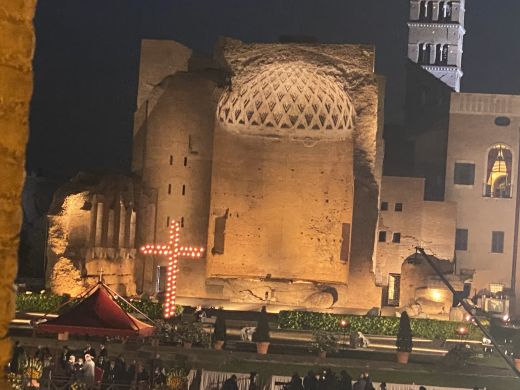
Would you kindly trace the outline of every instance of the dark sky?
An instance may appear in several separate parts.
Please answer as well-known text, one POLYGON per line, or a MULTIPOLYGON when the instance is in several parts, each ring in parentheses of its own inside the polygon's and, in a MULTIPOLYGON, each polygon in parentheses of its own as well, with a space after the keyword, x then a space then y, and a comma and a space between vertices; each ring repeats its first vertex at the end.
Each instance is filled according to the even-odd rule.
MULTIPOLYGON (((135 107, 140 38, 174 39, 198 51, 211 54, 215 39, 220 35, 235 37, 245 41, 274 42, 281 35, 314 35, 320 42, 341 43, 375 43, 377 57, 376 70, 387 77, 386 121, 396 123, 402 116, 404 65, 406 61, 408 0, 109 0, 39 0, 35 20, 37 41, 34 62, 35 80, 30 122, 31 131, 27 157, 27 170, 54 176, 69 176, 80 170, 129 172, 131 157, 132 114, 135 107)), ((466 92, 505 93, 520 94, 520 24, 517 19, 520 14, 520 0, 467 0, 462 89, 466 92)))

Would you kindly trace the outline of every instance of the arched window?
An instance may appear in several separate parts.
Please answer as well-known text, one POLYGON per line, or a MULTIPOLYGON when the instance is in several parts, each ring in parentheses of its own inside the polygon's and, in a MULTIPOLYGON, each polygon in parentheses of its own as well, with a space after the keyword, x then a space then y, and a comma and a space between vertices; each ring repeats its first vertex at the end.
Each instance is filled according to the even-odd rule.
POLYGON ((432 21, 433 7, 433 2, 431 1, 421 1, 420 4, 420 11, 419 20, 421 21, 430 22, 432 21))
POLYGON ((449 46, 448 44, 444 44, 442 48, 441 63, 441 65, 448 65, 448 60, 449 46))
POLYGON ((419 48, 418 63, 421 64, 427 65, 431 63, 430 61, 431 45, 432 44, 424 43, 419 43, 419 48))
POLYGON ((441 22, 447 22, 451 21, 452 9, 452 2, 450 1, 441 1, 439 4, 439 16, 438 20, 441 22))
POLYGON ((512 154, 510 148, 503 144, 496 144, 490 148, 487 158, 487 169, 484 196, 496 198, 511 198, 511 184, 512 162, 512 154))

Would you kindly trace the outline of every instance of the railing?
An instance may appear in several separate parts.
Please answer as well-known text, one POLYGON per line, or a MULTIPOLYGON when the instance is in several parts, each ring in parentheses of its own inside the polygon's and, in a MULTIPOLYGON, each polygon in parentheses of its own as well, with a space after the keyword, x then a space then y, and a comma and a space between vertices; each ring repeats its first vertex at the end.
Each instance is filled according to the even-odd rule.
POLYGON ((493 192, 491 185, 485 184, 483 184, 483 197, 498 198, 502 198, 507 199, 512 197, 511 192, 511 185, 507 185, 503 187, 499 188, 495 188, 493 192))
MULTIPOLYGON (((21 379, 21 387, 15 387, 25 390, 36 388, 35 384, 38 383, 39 387, 38 388, 42 390, 69 390, 73 384, 85 384, 80 380, 76 380, 68 377, 58 376, 53 376, 51 379, 45 379, 31 380, 31 378, 23 377, 21 379)), ((85 387, 85 389, 94 390, 148 390, 153 389, 153 385, 148 382, 130 383, 132 384, 124 383, 107 383, 101 382, 89 387, 85 387)), ((83 386, 78 388, 83 389, 83 386)))

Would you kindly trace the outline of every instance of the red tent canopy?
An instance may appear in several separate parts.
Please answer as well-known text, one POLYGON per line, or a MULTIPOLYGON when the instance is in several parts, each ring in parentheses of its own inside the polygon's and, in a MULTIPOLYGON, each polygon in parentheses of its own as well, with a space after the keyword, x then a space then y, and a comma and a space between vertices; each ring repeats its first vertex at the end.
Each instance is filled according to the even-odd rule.
POLYGON ((156 328, 141 321, 140 321, 122 309, 113 297, 115 295, 103 283, 99 283, 89 294, 74 306, 58 317, 50 319, 36 325, 36 329, 44 332, 61 333, 68 332, 72 334, 84 334, 102 336, 151 336, 156 328))

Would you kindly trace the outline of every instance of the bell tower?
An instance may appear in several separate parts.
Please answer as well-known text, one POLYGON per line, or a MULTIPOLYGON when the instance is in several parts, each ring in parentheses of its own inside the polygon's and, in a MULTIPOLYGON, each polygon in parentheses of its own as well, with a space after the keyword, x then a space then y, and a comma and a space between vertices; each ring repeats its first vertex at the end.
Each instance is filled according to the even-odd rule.
POLYGON ((465 33, 464 24, 465 0, 442 1, 438 0, 410 0, 410 12, 408 48, 408 58, 419 65, 459 93, 460 87, 460 80, 463 74, 462 69, 463 38, 465 33))

